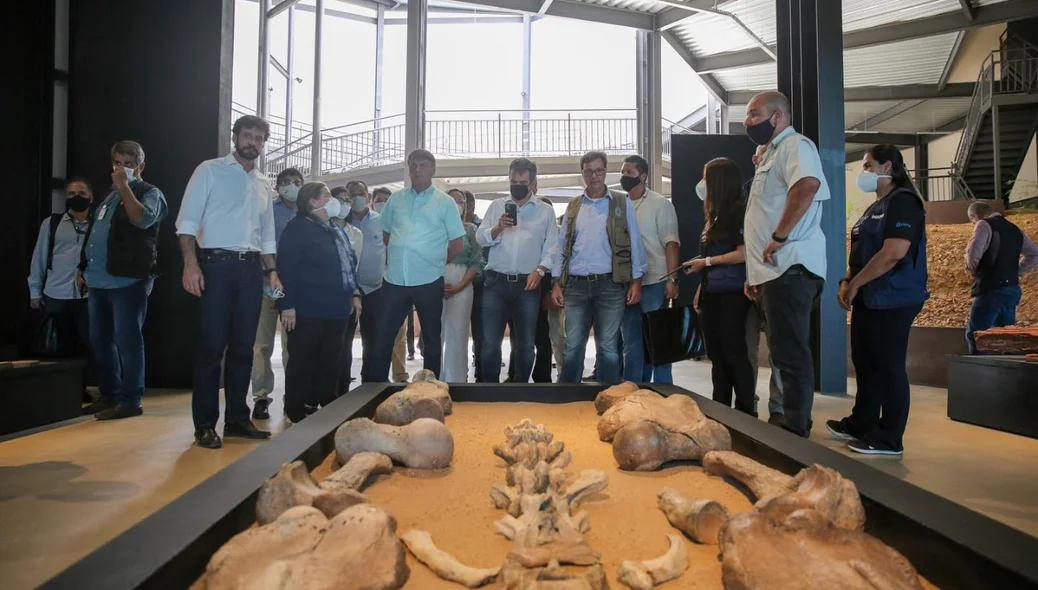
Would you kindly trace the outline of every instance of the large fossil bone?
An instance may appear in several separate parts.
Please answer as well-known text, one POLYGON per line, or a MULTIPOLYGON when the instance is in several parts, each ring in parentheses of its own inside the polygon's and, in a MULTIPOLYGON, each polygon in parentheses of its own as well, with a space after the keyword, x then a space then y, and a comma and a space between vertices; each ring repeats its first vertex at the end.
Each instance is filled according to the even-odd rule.
POLYGON ((864 509, 855 485, 832 469, 819 465, 813 465, 801 470, 797 475, 792 477, 763 465, 737 453, 728 451, 714 451, 706 454, 703 459, 704 468, 708 473, 730 477, 744 484, 757 498, 756 509, 779 522, 785 522, 793 515, 807 509, 817 511, 821 516, 823 521, 830 522, 837 528, 856 531, 863 530, 865 519, 864 509))
POLYGON ((688 535, 692 539, 698 543, 713 545, 717 545, 720 531, 729 518, 729 510, 723 505, 716 501, 707 499, 696 500, 683 496, 676 490, 672 488, 663 488, 658 493, 658 505, 672 525, 688 535))
POLYGON ((293 461, 282 466, 277 474, 263 483, 258 493, 256 508, 257 521, 263 526, 276 520, 282 513, 296 506, 313 506, 329 517, 333 517, 347 508, 367 501, 363 495, 347 487, 324 488, 317 485, 310 476, 304 463, 300 461, 293 461))
POLYGON ((878 540, 860 531, 837 528, 817 519, 817 512, 805 510, 815 515, 802 520, 795 515, 784 525, 759 512, 742 513, 732 517, 721 532, 720 542, 723 584, 727 590, 802 590, 806 588, 839 588, 843 590, 886 590, 903 589, 916 590, 922 588, 918 575, 906 558, 878 540))
POLYGON ((419 418, 427 418, 436 420, 440 422, 444 422, 443 408, 438 401, 413 389, 407 388, 390 396, 375 409, 374 421, 379 423, 400 426, 408 424, 419 418))
POLYGON ((500 567, 494 568, 474 568, 463 564, 453 557, 436 546, 429 532, 413 529, 404 533, 401 537, 407 548, 417 559, 431 569, 440 577, 449 581, 457 582, 470 588, 476 588, 484 585, 496 579, 500 571, 500 567))
MULTIPOLYGON (((625 382, 615 385, 603 390, 597 394, 594 402, 597 413, 601 415, 613 405, 620 400, 630 395, 639 390, 638 386, 634 383, 626 380, 625 382)), ((640 390, 654 395, 659 395, 647 390, 640 390)))
POLYGON ((618 565, 619 581, 633 590, 650 590, 655 586, 677 578, 688 568, 688 561, 687 550, 682 539, 679 535, 669 534, 668 538, 670 546, 665 554, 657 558, 639 562, 625 560, 618 565))
POLYGON ((435 375, 431 370, 423 369, 415 374, 407 388, 418 392, 437 400, 441 405, 445 416, 452 414, 452 401, 449 395, 449 388, 448 384, 437 379, 435 375))
POLYGON ((362 452, 351 457, 342 468, 331 474, 319 484, 322 489, 347 489, 358 490, 362 488, 369 477, 376 475, 387 474, 392 471, 392 461, 388 456, 380 453, 362 452))
POLYGON ((314 507, 298 506, 285 511, 272 524, 248 529, 232 538, 213 555, 206 569, 206 588, 210 590, 243 590, 287 588, 303 590, 393 590, 403 587, 409 576, 403 545, 395 534, 396 521, 387 511, 368 504, 361 504, 348 508, 330 520, 314 507))
POLYGON ((441 423, 431 419, 423 418, 401 427, 378 424, 365 417, 344 422, 337 430, 335 436, 335 447, 340 461, 346 463, 355 455, 362 452, 374 452, 389 456, 392 460, 411 468, 428 469, 438 469, 448 467, 453 457, 454 443, 450 431, 441 423))

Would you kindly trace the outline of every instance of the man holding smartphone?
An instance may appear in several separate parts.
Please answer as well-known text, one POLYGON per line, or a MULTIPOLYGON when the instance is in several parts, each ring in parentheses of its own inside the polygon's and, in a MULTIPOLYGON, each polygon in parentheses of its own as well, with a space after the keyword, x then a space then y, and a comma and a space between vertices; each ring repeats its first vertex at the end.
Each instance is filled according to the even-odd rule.
POLYGON ((535 197, 537 186, 537 165, 524 157, 512 161, 509 167, 510 196, 495 200, 489 207, 476 236, 479 244, 490 249, 485 271, 482 307, 483 321, 483 346, 480 352, 483 382, 496 383, 500 380, 501 348, 505 327, 510 318, 515 330, 515 382, 524 383, 529 381, 534 362, 534 343, 541 302, 540 286, 551 267, 558 231, 553 207, 535 197))

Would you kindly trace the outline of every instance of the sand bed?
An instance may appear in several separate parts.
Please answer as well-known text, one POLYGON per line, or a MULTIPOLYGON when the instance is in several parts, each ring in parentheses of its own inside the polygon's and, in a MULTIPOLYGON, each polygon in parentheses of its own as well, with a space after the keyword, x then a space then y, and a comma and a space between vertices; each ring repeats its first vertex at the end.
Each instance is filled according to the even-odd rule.
MULTIPOLYGON (((398 468, 363 491, 369 501, 390 511, 397 519, 400 533, 412 528, 428 530, 438 546, 473 567, 492 567, 502 563, 512 543, 496 532, 493 522, 505 514, 492 506, 488 492, 493 484, 504 482, 505 463, 491 452, 493 445, 505 442, 503 427, 527 418, 543 425, 574 454, 568 471, 573 478, 583 469, 593 468, 605 471, 609 478, 609 487, 580 506, 590 514, 591 529, 585 536, 592 547, 600 552, 612 587, 621 587, 616 580, 617 565, 623 559, 651 559, 664 553, 669 545, 665 535, 674 531, 656 504, 657 490, 668 485, 689 496, 719 500, 733 512, 749 511, 753 505, 743 493, 722 479, 705 474, 699 465, 681 465, 650 473, 621 472, 616 465, 610 444, 599 441, 596 429, 598 419, 592 403, 548 404, 522 403, 455 403, 454 413, 445 420, 455 439, 455 455, 451 469, 439 473, 398 468)), ((722 588, 717 547, 699 545, 687 540, 690 566, 683 576, 661 588, 722 588)), ((406 588, 441 589, 463 587, 440 579, 409 554, 407 559, 412 572, 406 588)), ((317 481, 330 473, 333 456, 312 473, 317 481)))

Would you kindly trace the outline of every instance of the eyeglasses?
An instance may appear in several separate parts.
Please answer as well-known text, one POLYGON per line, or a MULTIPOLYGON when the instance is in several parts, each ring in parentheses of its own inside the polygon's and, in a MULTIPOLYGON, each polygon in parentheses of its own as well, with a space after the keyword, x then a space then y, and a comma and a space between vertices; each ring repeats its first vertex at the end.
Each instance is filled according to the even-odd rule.
POLYGON ((608 171, 604 168, 599 168, 595 169, 586 169, 582 171, 583 176, 592 177, 605 176, 608 171))
POLYGON ((301 187, 303 183, 301 180, 297 179, 294 179, 290 180, 285 180, 280 183, 279 182, 279 186, 287 186, 293 184, 297 186, 301 187))

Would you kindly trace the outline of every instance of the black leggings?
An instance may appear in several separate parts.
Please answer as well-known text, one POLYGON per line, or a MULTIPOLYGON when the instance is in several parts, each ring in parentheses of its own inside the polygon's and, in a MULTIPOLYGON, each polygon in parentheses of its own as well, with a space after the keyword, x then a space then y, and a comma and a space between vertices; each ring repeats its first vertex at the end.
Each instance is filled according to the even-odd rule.
POLYGON ((337 383, 341 373, 339 358, 343 345, 347 320, 297 317, 295 328, 291 331, 288 340, 288 348, 290 360, 286 369, 285 414, 291 421, 298 422, 305 417, 304 405, 327 405, 336 398, 337 383))
POLYGON ((745 325, 750 303, 742 292, 724 293, 704 293, 700 294, 700 305, 702 312, 702 320, 708 356, 712 363, 713 399, 731 407, 733 390, 735 394, 735 409, 757 417, 754 390, 754 377, 747 350, 745 325))

